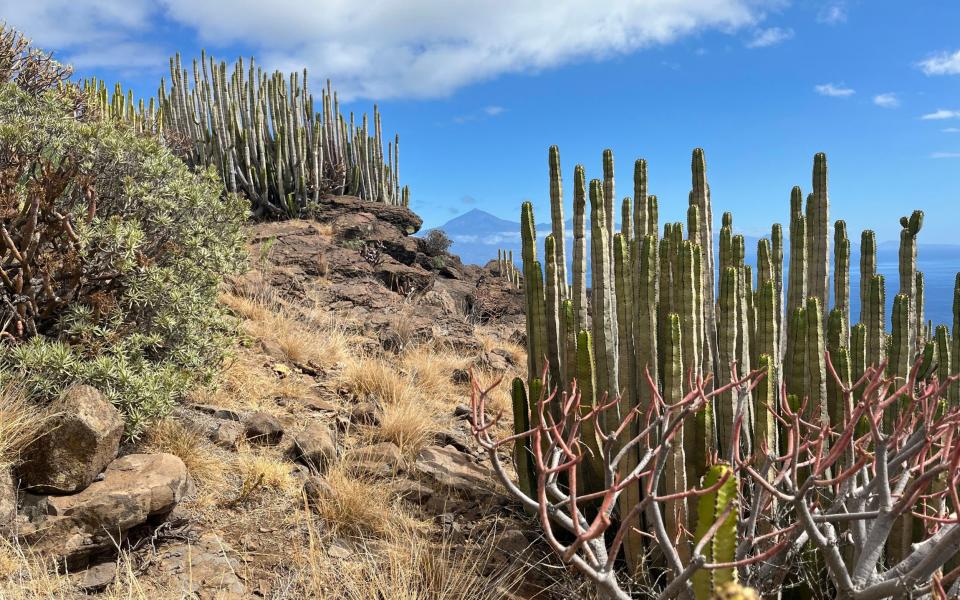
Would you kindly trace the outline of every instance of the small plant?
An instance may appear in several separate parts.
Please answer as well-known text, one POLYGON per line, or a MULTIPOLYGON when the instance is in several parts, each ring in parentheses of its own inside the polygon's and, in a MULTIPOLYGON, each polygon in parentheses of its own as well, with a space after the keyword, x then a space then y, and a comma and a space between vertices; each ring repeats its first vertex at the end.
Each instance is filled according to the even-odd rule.
POLYGON ((432 229, 424 238, 424 246, 425 252, 428 256, 437 257, 446 254, 452 244, 452 240, 440 229, 432 229))
POLYGON ((430 263, 432 267, 436 270, 443 269, 446 265, 446 257, 441 255, 431 257, 430 263))

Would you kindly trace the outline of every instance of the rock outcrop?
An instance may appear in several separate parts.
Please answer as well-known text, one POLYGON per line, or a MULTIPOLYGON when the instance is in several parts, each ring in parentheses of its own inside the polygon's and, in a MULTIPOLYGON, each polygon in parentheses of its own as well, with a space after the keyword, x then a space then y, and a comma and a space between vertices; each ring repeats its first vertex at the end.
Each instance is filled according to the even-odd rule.
POLYGON ((95 388, 88 386, 77 386, 64 393, 62 397, 51 405, 50 409, 55 415, 47 426, 47 432, 28 446, 24 452, 24 461, 17 470, 21 487, 34 493, 69 494, 78 492, 89 486, 108 464, 116 458, 124 428, 124 421, 118 410, 95 388))

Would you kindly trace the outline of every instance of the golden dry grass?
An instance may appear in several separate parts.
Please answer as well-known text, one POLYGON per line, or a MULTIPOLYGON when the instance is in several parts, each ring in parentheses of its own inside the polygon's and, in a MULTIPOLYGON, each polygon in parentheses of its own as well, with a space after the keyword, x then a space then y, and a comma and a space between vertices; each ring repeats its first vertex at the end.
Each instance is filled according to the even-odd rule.
POLYGON ((339 382, 357 396, 371 397, 385 404, 399 404, 412 400, 417 393, 408 376, 402 373, 394 366, 382 359, 361 357, 347 362, 339 375, 339 382))
POLYGON ((19 460, 20 452, 40 435, 47 420, 52 416, 41 410, 18 390, 11 386, 0 388, 0 468, 8 468, 19 460))
POLYGON ((401 363, 419 392, 426 397, 441 400, 462 393, 451 380, 451 376, 454 370, 467 368, 470 364, 470 358, 444 349, 435 349, 428 346, 416 346, 405 351, 401 357, 401 363))
POLYGON ((215 493, 225 486, 225 472, 228 466, 216 453, 216 449, 202 433, 170 417, 156 423, 148 433, 145 445, 147 450, 154 452, 163 452, 175 455, 183 461, 188 471, 201 492, 215 493))
POLYGON ((236 465, 240 480, 239 493, 236 500, 245 500, 265 490, 290 497, 297 492, 297 483, 291 473, 292 465, 283 459, 256 452, 251 449, 242 449, 236 465))
POLYGON ((330 489, 314 502, 314 508, 328 530, 342 536, 363 538, 372 537, 383 539, 404 539, 425 528, 425 524, 408 514, 394 495, 388 482, 358 475, 338 465, 326 474, 325 480, 330 489))
POLYGON ((410 400, 405 400, 400 402, 386 405, 383 407, 379 426, 369 429, 366 434, 374 442, 392 442, 399 447, 404 457, 412 459, 426 446, 432 441, 437 430, 437 421, 439 417, 426 405, 410 400))

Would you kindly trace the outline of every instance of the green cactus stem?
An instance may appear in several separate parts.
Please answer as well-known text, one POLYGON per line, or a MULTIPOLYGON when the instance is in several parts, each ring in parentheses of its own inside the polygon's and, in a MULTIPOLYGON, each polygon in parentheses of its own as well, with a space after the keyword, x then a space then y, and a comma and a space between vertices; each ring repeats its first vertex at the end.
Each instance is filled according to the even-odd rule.
POLYGON ((562 179, 559 149, 555 144, 549 148, 549 165, 551 214, 552 232, 555 242, 555 260, 557 271, 557 280, 561 284, 560 293, 560 298, 567 298, 567 282, 565 240, 565 226, 563 208, 562 179))
MULTIPOLYGON (((726 563, 734 561, 737 537, 738 510, 737 506, 738 486, 737 477, 729 465, 719 464, 708 468, 700 483, 702 489, 710 489, 723 480, 722 484, 714 491, 701 495, 698 502, 696 531, 694 537, 694 543, 698 543, 721 517, 724 517, 723 523, 702 551, 707 563, 726 563)), ((698 600, 710 600, 717 589, 727 583, 737 581, 737 571, 734 567, 725 569, 699 570, 693 575, 694 597, 698 600)))

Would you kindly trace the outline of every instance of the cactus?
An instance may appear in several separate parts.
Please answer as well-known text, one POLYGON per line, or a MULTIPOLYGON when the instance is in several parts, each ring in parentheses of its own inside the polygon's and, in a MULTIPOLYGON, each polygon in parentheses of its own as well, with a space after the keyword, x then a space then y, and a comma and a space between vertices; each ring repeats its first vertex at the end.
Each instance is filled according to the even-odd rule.
MULTIPOLYGON (((912 325, 902 332, 907 338, 902 342, 906 351, 903 359, 908 360, 911 353, 918 350, 918 340, 920 332, 917 323, 917 308, 916 295, 917 269, 916 265, 917 257, 916 237, 922 227, 923 211, 914 211, 910 218, 905 217, 901 218, 901 227, 899 254, 899 274, 900 286, 899 293, 905 297, 906 317, 912 325)), ((895 312, 895 321, 897 317, 895 312)))
POLYGON ((906 379, 912 362, 911 344, 914 321, 911 317, 909 297, 905 294, 901 293, 895 296, 893 304, 892 319, 892 329, 890 347, 890 360, 888 366, 888 371, 891 375, 906 379))
POLYGON ((842 220, 837 220, 835 224, 834 249, 834 266, 835 270, 834 283, 834 307, 841 311, 843 323, 843 332, 842 346, 847 346, 850 327, 850 242, 847 234, 846 223, 842 220))
POLYGON ((638 400, 641 409, 645 415, 652 398, 652 391, 647 384, 647 373, 653 382, 659 381, 658 360, 657 314, 658 296, 658 243, 655 235, 649 234, 636 241, 639 249, 635 282, 634 321, 636 368, 635 381, 639 387, 638 400))
POLYGON ((884 337, 885 323, 885 285, 884 276, 877 274, 872 277, 869 283, 867 296, 862 301, 866 309, 866 318, 864 322, 866 329, 866 365, 871 366, 878 366, 886 360, 884 337))
MULTIPOLYGON (((739 293, 739 280, 737 269, 731 266, 724 269, 720 282, 718 337, 719 365, 724 366, 716 375, 721 385, 731 381, 730 365, 736 358, 737 322, 737 297, 739 293)), ((724 456, 731 450, 733 427, 736 408, 735 404, 736 400, 732 391, 728 391, 720 396, 716 411, 716 424, 718 432, 718 446, 724 456)))
MULTIPOLYGON (((581 416, 584 416, 592 410, 596 403, 597 385, 595 375, 596 371, 593 353, 593 346, 590 333, 582 329, 577 336, 577 362, 576 371, 578 387, 581 395, 581 416)), ((597 436, 595 420, 583 420, 583 439, 587 445, 585 458, 578 470, 578 478, 583 481, 583 488, 586 494, 601 490, 605 485, 605 480, 602 457, 600 449, 601 445, 597 436)))
POLYGON ((229 191, 243 192, 251 199, 255 216, 298 216, 326 192, 353 194, 370 201, 409 206, 409 190, 399 186, 399 137, 384 145, 379 110, 374 106, 372 121, 364 114, 358 126, 351 115, 349 123, 340 112, 339 101, 329 82, 321 92, 319 113, 314 110, 314 98, 309 88, 307 70, 287 76, 279 72, 267 74, 251 60, 247 70, 242 59, 237 61, 228 79, 227 65, 203 54, 193 62, 193 87, 178 53, 170 62, 170 87, 161 81, 158 104, 165 130, 186 139, 186 161, 193 166, 213 166, 219 171, 229 191))
MULTIPOLYGON (((615 293, 611 260, 611 240, 607 236, 609 229, 607 225, 608 217, 604 210, 606 206, 600 181, 595 179, 590 182, 591 224, 592 229, 591 244, 593 309, 592 314, 592 328, 596 365, 597 389, 610 394, 617 394, 620 389, 618 381, 617 333, 615 293)), ((613 429, 617 418, 616 411, 608 411, 604 415, 603 427, 609 431, 613 429)))
POLYGON ((577 165, 574 170, 573 231, 573 290, 572 297, 578 330, 588 327, 586 286, 586 236, 585 232, 586 194, 584 169, 581 165, 577 165))
POLYGON ((560 298, 567 298, 567 285, 565 239, 565 230, 563 212, 562 179, 559 149, 555 144, 549 148, 549 172, 550 184, 549 189, 550 195, 552 231, 555 244, 555 260, 557 267, 557 281, 561 285, 560 298))
MULTIPOLYGON (((549 380, 546 384, 551 387, 565 387, 565 380, 563 376, 564 365, 561 333, 560 328, 560 303, 562 299, 564 285, 559 278, 559 267, 557 263, 557 256, 556 241, 552 233, 545 237, 546 278, 545 282, 543 322, 546 335, 546 358, 549 371, 549 380)), ((559 405, 555 403, 553 407, 559 415, 559 405)))
MULTIPOLYGON (((736 545, 736 531, 738 519, 737 499, 738 489, 737 478, 730 466, 725 464, 718 464, 708 468, 701 482, 701 489, 707 489, 713 487, 726 477, 725 481, 714 491, 701 495, 698 502, 696 531, 694 538, 695 544, 703 539, 717 520, 724 516, 723 523, 702 550, 707 562, 726 563, 734 561, 736 545)), ((693 577, 694 597, 698 600, 707 600, 722 586, 728 583, 737 581, 737 570, 733 568, 696 571, 693 577)))
MULTIPOLYGON (((534 497, 537 488, 534 462, 530 448, 530 437, 524 437, 514 440, 514 465, 518 479, 518 485, 522 491, 530 497, 534 497)), ((515 430, 526 431, 530 428, 530 409, 523 380, 519 378, 515 378, 512 383, 511 392, 515 430)))
POLYGON ((640 238, 649 234, 648 201, 648 185, 647 164, 644 159, 637 159, 634 165, 634 198, 633 202, 634 206, 634 237, 640 238))
POLYGON ((806 393, 815 416, 822 423, 829 423, 827 399, 827 373, 824 354, 825 348, 824 330, 820 302, 817 297, 811 296, 806 302, 806 348, 807 352, 805 369, 807 378, 806 393))
POLYGON ((760 595, 752 588, 742 586, 735 582, 731 581, 718 586, 711 597, 711 600, 760 600, 760 595))
MULTIPOLYGON (((951 352, 951 373, 955 374, 960 373, 960 272, 956 275, 953 299, 953 322, 951 352)), ((955 406, 960 404, 960 382, 954 382, 950 387, 948 394, 949 401, 955 406)))
POLYGON ((870 290, 870 283, 877 270, 876 238, 873 230, 864 230, 861 235, 860 262, 860 292, 859 296, 861 305, 860 321, 864 323, 868 323, 867 310, 867 305, 863 300, 868 297, 870 290))
MULTIPOLYGON (((827 164, 826 157, 822 152, 814 156, 813 179, 813 192, 807 197, 806 214, 807 264, 806 268, 807 296, 818 298, 821 310, 826 311, 829 304, 829 253, 828 244, 829 224, 827 182, 827 164)), ((826 318, 825 311, 821 318, 826 318)))
MULTIPOLYGON (((663 353, 665 357, 663 375, 664 401, 670 404, 675 404, 681 401, 683 396, 683 377, 684 369, 682 357, 682 340, 680 316, 673 312, 667 319, 668 324, 663 353)), ((679 427, 674 440, 674 450, 666 457, 669 462, 665 471, 665 491, 668 495, 687 490, 686 461, 684 449, 684 429, 679 427)), ((671 536, 675 538, 679 536, 679 532, 687 527, 686 501, 682 498, 667 502, 664 510, 667 529, 671 536)), ((689 558, 689 548, 685 541, 681 541, 676 550, 685 563, 689 558)))

